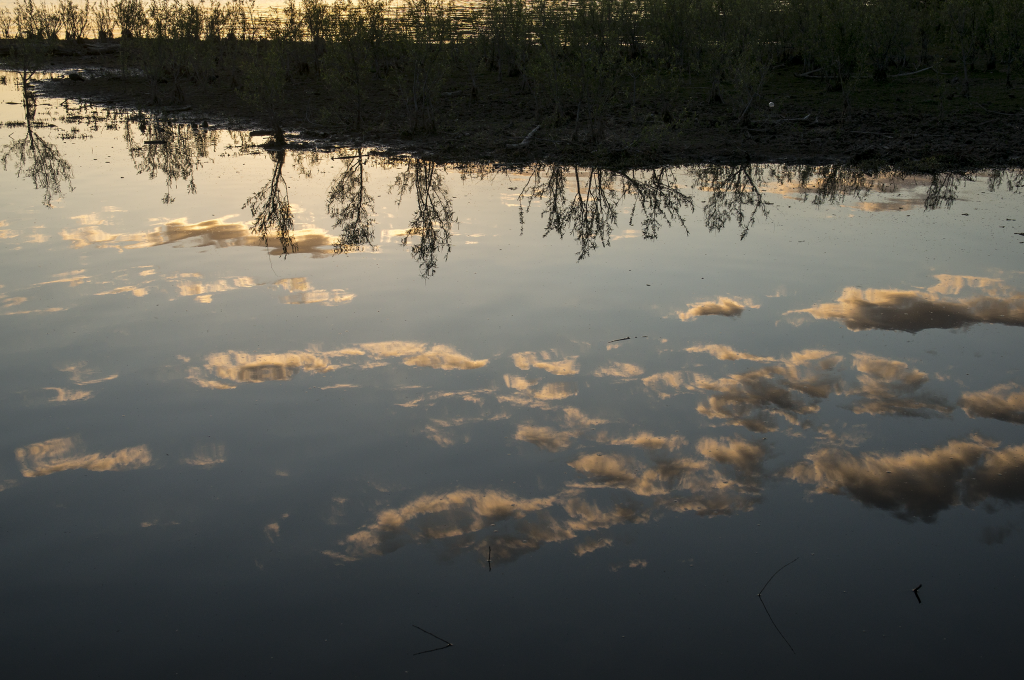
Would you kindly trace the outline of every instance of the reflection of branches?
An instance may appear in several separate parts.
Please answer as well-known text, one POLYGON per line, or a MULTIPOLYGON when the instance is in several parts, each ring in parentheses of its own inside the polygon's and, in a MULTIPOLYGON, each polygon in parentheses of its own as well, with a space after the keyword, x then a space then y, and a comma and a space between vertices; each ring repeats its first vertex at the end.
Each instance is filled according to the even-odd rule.
POLYGON ((38 136, 34 127, 36 105, 35 96, 26 85, 23 89, 23 104, 25 112, 26 136, 19 140, 14 140, 0 148, 0 162, 6 171, 9 161, 13 164, 16 176, 30 178, 35 188, 43 190, 43 205, 51 208, 54 195, 59 197, 63 195, 65 182, 69 191, 74 189, 71 183, 73 176, 71 165, 63 158, 55 145, 38 136))
POLYGON ((1024 188, 1024 168, 1011 168, 1009 169, 998 169, 993 171, 989 178, 988 182, 989 190, 993 192, 1005 184, 1009 192, 1018 193, 1024 188))
POLYGON ((638 207, 643 216, 641 221, 643 237, 655 240, 662 225, 677 220, 685 226, 682 211, 684 207, 693 208, 692 198, 683 193, 675 184, 673 172, 667 168, 651 171, 634 171, 623 173, 608 170, 572 168, 570 174, 564 166, 553 165, 548 167, 537 165, 520 194, 520 219, 522 223, 524 198, 527 212, 534 200, 544 200, 543 216, 547 219, 545 234, 555 232, 562 238, 567 231, 580 245, 578 260, 584 259, 600 244, 605 247, 610 244, 612 231, 617 222, 618 207, 623 197, 630 195, 636 200, 629 214, 632 226, 638 207), (571 193, 567 195, 567 179, 571 193))
POLYGON ((732 166, 707 164, 694 167, 697 185, 700 189, 712 192, 704 207, 705 223, 709 231, 719 231, 734 217, 741 228, 741 240, 745 238, 754 222, 759 211, 764 218, 768 216, 767 204, 759 188, 764 172, 764 167, 746 163, 732 166), (748 205, 751 209, 748 219, 744 213, 744 207, 748 205))
POLYGON ((244 203, 243 207, 249 209, 254 219, 249 231, 261 238, 264 245, 268 245, 269 233, 276 232, 284 255, 296 251, 296 245, 291 232, 294 222, 289 201, 287 184, 283 177, 283 168, 286 155, 285 149, 281 148, 270 152, 275 158, 274 167, 271 179, 258 191, 244 203))
POLYGON ((358 148, 355 155, 346 159, 341 171, 330 186, 327 201, 327 212, 341 232, 334 244, 335 253, 346 253, 359 251, 366 247, 373 249, 374 199, 365 186, 365 172, 368 158, 364 156, 362 148, 358 148))
POLYGON ((630 215, 631 226, 638 206, 643 214, 642 224, 642 234, 645 239, 656 239, 660 228, 660 221, 664 220, 668 225, 673 220, 677 220, 687 232, 682 212, 683 207, 689 207, 693 211, 693 198, 686 195, 675 185, 674 176, 667 168, 652 171, 645 177, 641 171, 621 174, 623 194, 631 194, 637 198, 630 215))
MULTIPOLYGON (((574 166, 573 175, 570 179, 570 188, 575 190, 564 211, 564 220, 570 225, 570 233, 581 244, 577 259, 582 260, 595 249, 598 241, 604 246, 609 245, 612 230, 617 218, 616 209, 620 199, 609 185, 608 172, 597 169, 587 171, 585 180, 581 180, 579 168, 574 166)), ((563 236, 563 232, 558 228, 559 237, 563 236)))
POLYGON ((139 113, 126 119, 124 136, 130 156, 139 174, 147 174, 152 180, 162 173, 165 177, 167 190, 163 199, 164 204, 174 202, 170 190, 180 180, 187 181, 187 192, 195 194, 194 172, 215 148, 218 136, 216 132, 196 125, 162 123, 147 121, 144 114, 139 113), (135 121, 144 139, 136 140, 131 125, 135 121))
POLYGON ((937 173, 932 176, 931 183, 927 191, 924 201, 925 210, 935 209, 941 206, 949 209, 956 200, 959 188, 962 182, 972 180, 971 176, 960 173, 937 173))
POLYGON ((547 168, 547 180, 543 179, 544 167, 538 165, 520 194, 520 204, 525 196, 527 211, 534 200, 544 199, 544 210, 542 214, 547 220, 545 235, 553 232, 564 238, 566 231, 580 244, 578 260, 583 260, 597 247, 598 241, 604 246, 609 245, 612 231, 617 219, 616 210, 620 197, 610 184, 611 171, 596 169, 584 170, 585 178, 581 178, 580 168, 574 166, 569 176, 571 196, 567 196, 566 188, 567 170, 565 166, 553 165, 547 168))
POLYGON ((450 251, 452 225, 458 223, 440 169, 435 162, 421 159, 411 159, 398 175, 393 187, 398 189, 398 203, 409 192, 415 192, 417 206, 409 227, 401 241, 403 246, 407 246, 410 236, 419 236, 419 242, 411 247, 412 256, 420 263, 421 274, 426 279, 436 272, 438 251, 442 251, 445 259, 450 251))
POLYGON ((843 203, 848 195, 863 201, 872 191, 887 192, 894 191, 906 174, 892 168, 872 174, 852 166, 840 165, 814 166, 804 165, 797 168, 786 166, 773 170, 772 173, 780 183, 795 182, 800 192, 806 192, 814 181, 814 192, 813 205, 822 206, 827 202, 831 204, 843 203))

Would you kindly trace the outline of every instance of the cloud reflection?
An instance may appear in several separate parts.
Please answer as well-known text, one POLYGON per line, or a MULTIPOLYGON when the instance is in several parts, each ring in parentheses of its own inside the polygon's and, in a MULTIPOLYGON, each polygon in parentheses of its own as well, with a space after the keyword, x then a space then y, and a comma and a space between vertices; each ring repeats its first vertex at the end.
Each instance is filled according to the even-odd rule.
POLYGON ((975 277, 955 277, 942 275, 939 283, 926 291, 889 289, 864 289, 848 286, 834 303, 824 303, 805 309, 789 311, 785 314, 807 313, 817 319, 832 319, 844 323, 848 329, 855 331, 875 329, 880 330, 893 330, 915 333, 928 329, 958 329, 981 323, 991 323, 1015 326, 1024 326, 1024 293, 1002 289, 998 280, 975 277), (965 299, 951 298, 965 287, 980 288, 986 293, 965 299))
POLYGON ((613 543, 613 539, 607 537, 601 538, 596 537, 581 541, 573 547, 573 554, 579 557, 590 553, 602 548, 612 547, 613 543))
POLYGON ((184 464, 203 468, 210 467, 224 463, 226 461, 225 448, 223 444, 217 445, 209 445, 197 446, 194 450, 191 456, 182 460, 184 464))
POLYGON ((871 453, 856 456, 841 449, 825 448, 807 455, 805 459, 785 472, 785 477, 813 486, 812 494, 848 495, 866 506, 884 509, 903 519, 933 522, 940 512, 956 505, 972 506, 989 499, 1017 502, 1024 500, 1024 446, 1001 447, 997 442, 975 435, 965 440, 952 440, 940 446, 892 454, 871 453))
POLYGON ((81 469, 93 471, 105 471, 137 469, 151 464, 152 457, 148 447, 144 445, 122 449, 106 455, 99 453, 85 453, 77 438, 59 438, 37 443, 16 450, 15 455, 21 467, 23 477, 33 477, 44 476, 63 471, 81 469))
MULTIPOLYGON (((219 248, 238 246, 265 247, 259 235, 251 233, 249 227, 241 222, 227 221, 227 217, 191 223, 184 219, 172 220, 145 232, 123 233, 109 233, 99 228, 99 225, 86 225, 72 231, 62 229, 61 237, 75 248, 94 247, 124 249, 144 248, 172 244, 199 247, 213 246, 219 248)), ((289 252, 293 246, 302 252, 311 254, 315 257, 323 257, 333 252, 331 235, 325 230, 310 227, 291 230, 289 252)), ((280 246, 271 246, 271 255, 284 253, 280 246)))
POLYGON ((709 394, 706 400, 698 405, 697 411, 710 419, 720 419, 756 432, 776 431, 777 427, 772 416, 780 416, 793 425, 809 426, 799 418, 819 411, 818 402, 840 388, 840 378, 833 370, 843 358, 828 351, 807 350, 802 352, 794 352, 788 359, 744 373, 734 374, 718 380, 695 373, 687 389, 709 394))
POLYGON ((568 447, 573 439, 577 437, 577 433, 573 431, 560 431, 550 427, 521 424, 517 427, 515 439, 533 444, 550 452, 557 452, 568 447))
POLYGON ((357 294, 347 292, 343 289, 324 290, 313 288, 304 276, 276 280, 274 285, 280 287, 288 293, 280 298, 286 304, 321 304, 327 306, 332 306, 336 304, 351 302, 357 294))
POLYGON ((361 363, 361 368, 373 368, 388 364, 380 359, 403 357, 404 365, 445 370, 465 370, 487 366, 488 360, 475 360, 446 345, 434 345, 428 349, 426 344, 403 341, 389 341, 325 351, 312 348, 302 351, 257 354, 232 350, 208 355, 203 367, 190 367, 187 379, 202 387, 210 389, 234 389, 234 386, 221 381, 237 383, 254 383, 289 380, 298 373, 323 374, 354 364, 350 362, 335 363, 335 359, 364 357, 369 354, 373 360, 361 363))
POLYGON ((299 370, 309 373, 324 373, 338 368, 331 364, 330 357, 314 351, 280 353, 282 354, 252 354, 234 351, 210 354, 206 360, 205 368, 211 371, 218 378, 240 383, 258 383, 266 381, 290 380, 299 370))
POLYGON ((745 309, 756 309, 760 307, 749 300, 738 301, 727 297, 720 297, 715 301, 707 301, 690 304, 687 311, 677 313, 680 320, 685 322, 703 316, 714 316, 739 317, 745 309))
POLYGON ((497 564, 508 563, 549 543, 563 542, 577 538, 580 534, 622 524, 644 523, 650 519, 649 514, 629 503, 621 503, 606 509, 579 497, 579 490, 568 490, 549 497, 528 498, 497 490, 461 490, 441 495, 426 494, 400 507, 378 512, 374 521, 340 541, 344 551, 324 551, 339 561, 350 561, 372 555, 388 554, 410 543, 422 543, 443 540, 448 550, 456 552, 472 551, 484 558, 490 550, 492 561, 497 564), (507 522, 497 533, 484 534, 477 539, 473 535, 500 522, 507 522))
MULTIPOLYGON (((704 439, 696 446, 698 456, 654 457, 650 464, 623 454, 585 453, 567 463, 581 477, 553 495, 532 498, 492 489, 463 489, 444 494, 425 494, 399 507, 376 511, 374 519, 339 542, 343 549, 323 551, 327 555, 341 562, 390 553, 408 544, 440 541, 448 552, 474 551, 483 559, 489 553, 495 563, 509 562, 546 544, 575 540, 583 535, 619 525, 647 523, 660 511, 695 512, 709 517, 747 511, 760 502, 763 460, 767 452, 762 445, 738 438, 704 439), (608 506, 598 502, 597 494, 619 494, 620 501, 608 506), (631 494, 622 500, 622 492, 631 494)), ((612 539, 601 536, 581 539, 571 550, 578 556, 612 545, 612 539)), ((546 428, 547 441, 562 435, 569 441, 575 434, 546 428)), ((531 428, 534 434, 545 428, 531 428)))
POLYGON ((959 404, 970 418, 989 418, 1013 423, 1024 424, 1024 392, 1019 385, 1012 383, 1007 383, 996 386, 984 391, 964 393, 960 399, 959 404))
POLYGON ((512 354, 513 362, 517 368, 524 371, 533 368, 539 368, 555 375, 562 376, 579 374, 576 355, 559 360, 554 359, 554 352, 543 351, 539 353, 531 352, 523 352, 512 354))
POLYGON ((931 411, 947 415, 954 409, 940 397, 919 392, 928 379, 927 374, 917 369, 910 369, 906 363, 863 353, 853 353, 853 366, 861 373, 858 377, 859 387, 847 392, 862 397, 853 404, 853 413, 875 415, 888 414, 906 416, 929 417, 931 411))
POLYGON ((614 377, 624 379, 628 379, 635 378, 643 374, 644 369, 638 366, 632 364, 620 362, 613 362, 609 365, 598 369, 593 373, 597 377, 614 377))
POLYGON ((53 390, 57 393, 48 400, 51 402, 63 402, 78 401, 90 399, 93 395, 91 391, 81 390, 74 390, 56 387, 46 387, 47 390, 53 390))

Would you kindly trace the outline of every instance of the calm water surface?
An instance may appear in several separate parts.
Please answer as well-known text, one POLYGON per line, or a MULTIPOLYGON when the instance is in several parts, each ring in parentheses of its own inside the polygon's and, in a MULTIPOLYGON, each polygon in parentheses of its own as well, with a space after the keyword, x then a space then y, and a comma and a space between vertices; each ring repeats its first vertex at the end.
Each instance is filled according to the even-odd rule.
POLYGON ((0 203, 0 409, 0 577, 9 678, 101 674, 107 677, 742 677, 844 677, 1019 672, 1024 436, 1024 216, 1019 174, 863 179, 844 170, 709 166, 623 174, 547 166, 512 173, 383 160, 366 150, 265 152, 241 134, 75 107, 42 97, 26 102, 10 77, 2 91, 0 203))

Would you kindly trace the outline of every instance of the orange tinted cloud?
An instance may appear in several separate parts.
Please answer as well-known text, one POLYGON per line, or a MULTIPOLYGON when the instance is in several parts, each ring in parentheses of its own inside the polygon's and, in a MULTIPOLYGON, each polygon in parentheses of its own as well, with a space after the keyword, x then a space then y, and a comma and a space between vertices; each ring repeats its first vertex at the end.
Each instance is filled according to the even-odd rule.
MULTIPOLYGON (((1015 326, 1024 325, 1024 295, 1017 293, 1002 293, 994 292, 965 299, 950 298, 931 291, 884 289, 865 289, 846 287, 835 303, 825 303, 806 309, 789 311, 785 314, 807 313, 817 319, 830 319, 843 322, 849 330, 893 330, 915 333, 927 329, 957 329, 980 323, 991 323, 1015 326)), ((938 290, 960 290, 956 286, 957 282, 940 282, 938 290)))
POLYGON ((1024 425, 1024 391, 1016 383, 1007 383, 996 386, 984 391, 964 393, 960 399, 959 404, 970 418, 990 418, 1024 425))
POLYGON ((931 523, 941 511, 960 504, 973 505, 988 499, 1018 502, 1024 500, 1024 446, 1010 446, 1001 449, 999 443, 978 436, 963 440, 952 440, 940 446, 894 454, 871 453, 855 455, 840 449, 826 448, 807 455, 804 460, 785 472, 785 476, 801 483, 813 486, 812 493, 847 495, 867 506, 887 510, 904 519, 920 519, 931 523))
POLYGON ((685 322, 703 316, 712 316, 739 317, 745 309, 751 308, 756 309, 760 307, 749 300, 738 301, 727 297, 720 297, 715 301, 706 301, 689 304, 686 312, 676 312, 680 320, 685 322))

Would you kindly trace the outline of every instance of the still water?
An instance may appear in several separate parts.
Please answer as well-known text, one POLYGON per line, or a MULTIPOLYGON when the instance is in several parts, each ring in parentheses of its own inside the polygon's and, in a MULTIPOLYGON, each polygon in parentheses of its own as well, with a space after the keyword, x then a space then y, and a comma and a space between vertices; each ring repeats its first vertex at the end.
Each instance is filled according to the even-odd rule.
POLYGON ((514 172, 383 159, 366 149, 265 151, 250 135, 23 96, 9 76, 3 94, 0 191, 0 413, 0 576, 7 677, 101 674, 107 677, 741 677, 844 677, 1019 672, 1024 472, 1024 235, 1020 173, 870 179, 841 168, 702 167, 623 173, 547 165, 514 172))

